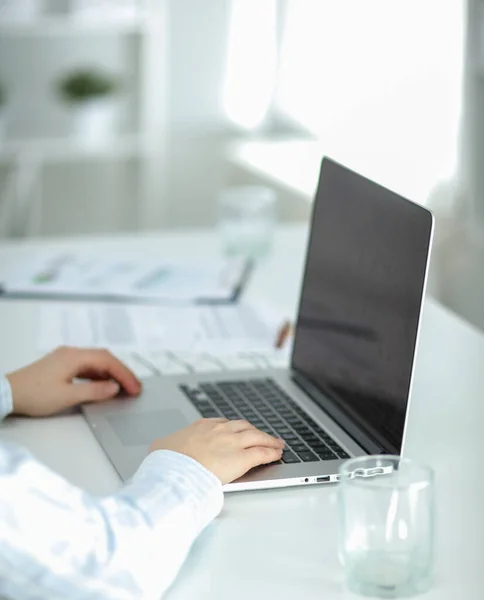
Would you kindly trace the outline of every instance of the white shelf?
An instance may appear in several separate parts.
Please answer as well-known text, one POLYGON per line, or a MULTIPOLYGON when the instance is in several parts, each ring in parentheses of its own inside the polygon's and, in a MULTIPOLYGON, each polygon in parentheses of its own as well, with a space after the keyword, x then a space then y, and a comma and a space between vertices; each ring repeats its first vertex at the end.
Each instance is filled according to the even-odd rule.
MULTIPOLYGON (((72 57, 82 53, 82 40, 112 36, 120 43, 109 62, 116 64, 118 55, 123 59, 125 46, 131 56, 124 57, 127 67, 137 70, 134 80, 140 84, 138 102, 135 106, 137 130, 129 134, 119 134, 102 145, 88 145, 74 136, 56 137, 55 131, 44 136, 25 136, 0 139, 0 163, 12 165, 11 183, 8 195, 12 209, 10 235, 25 235, 31 233, 39 233, 42 222, 43 198, 42 171, 43 167, 92 161, 102 163, 142 159, 149 156, 150 160, 142 160, 133 176, 139 187, 140 224, 146 228, 162 221, 163 209, 159 194, 164 184, 163 151, 165 144, 165 93, 167 38, 167 0, 140 0, 137 4, 133 3, 133 10, 118 12, 99 11, 96 16, 75 14, 46 12, 32 16, 31 20, 7 19, 7 13, 0 10, 0 40, 12 43, 12 51, 22 54, 24 42, 50 40, 66 49, 67 57, 71 56, 70 43, 77 45, 72 57), (139 37, 140 45, 132 46, 129 38, 122 39, 123 35, 139 37)), ((57 68, 64 64, 64 56, 59 56, 57 68)), ((111 198, 106 198, 106 209, 111 210, 111 198)), ((52 1, 40 5, 53 6, 52 1)), ((45 75, 52 70, 44 68, 45 75)), ((90 48, 85 45, 89 57, 90 48)), ((47 54, 49 60, 56 58, 47 54)), ((40 56, 39 61, 47 60, 40 56)))
POLYGON ((100 33, 104 34, 137 33, 148 29, 150 25, 150 19, 148 14, 140 12, 128 17, 106 17, 97 19, 72 17, 68 15, 47 15, 31 21, 22 21, 6 20, 0 21, 0 35, 19 36, 66 36, 74 34, 85 34, 100 33))
POLYGON ((0 160, 6 160, 17 159, 25 156, 36 159, 42 162, 63 162, 74 161, 85 158, 105 157, 114 159, 135 157, 142 153, 145 149, 141 136, 135 135, 118 136, 105 145, 95 146, 84 145, 74 138, 47 138, 7 140, 0 144, 0 160))

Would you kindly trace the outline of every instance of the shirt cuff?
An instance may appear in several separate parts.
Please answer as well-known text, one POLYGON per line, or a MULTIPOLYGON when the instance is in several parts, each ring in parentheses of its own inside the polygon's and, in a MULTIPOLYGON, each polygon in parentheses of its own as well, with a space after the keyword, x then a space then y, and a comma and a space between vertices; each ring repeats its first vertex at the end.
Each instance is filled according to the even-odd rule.
POLYGON ((10 384, 8 380, 5 376, 0 375, 0 421, 13 411, 13 401, 11 388, 10 384))
MULTIPOLYGON (((183 454, 167 450, 158 450, 151 453, 146 457, 133 477, 131 482, 134 486, 147 482, 154 483, 158 482, 176 487, 181 494, 191 506, 191 512, 194 516, 196 529, 200 532, 220 513, 223 505, 223 494, 221 481, 197 461, 183 454)), ((163 516, 164 508, 153 488, 153 495, 144 493, 139 503, 143 504, 142 508, 147 510, 156 519, 163 516)))

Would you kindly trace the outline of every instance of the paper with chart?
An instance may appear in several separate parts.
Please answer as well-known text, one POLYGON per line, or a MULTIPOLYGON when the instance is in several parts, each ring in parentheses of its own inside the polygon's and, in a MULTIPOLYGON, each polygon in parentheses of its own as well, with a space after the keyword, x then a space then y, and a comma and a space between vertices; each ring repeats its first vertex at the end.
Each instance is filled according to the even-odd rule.
POLYGON ((114 300, 160 302, 182 302, 229 301, 234 299, 240 292, 248 277, 251 268, 246 261, 239 260, 227 261, 216 261, 200 264, 194 263, 171 262, 157 258, 103 258, 97 253, 77 253, 57 251, 34 259, 30 258, 10 269, 3 265, 0 271, 0 291, 6 295, 23 296, 95 299, 101 301, 114 300))
POLYGON ((123 350, 141 350, 157 349, 228 352, 241 349, 256 350, 273 348, 277 328, 274 316, 272 322, 254 308, 242 303, 232 305, 210 306, 153 306, 112 303, 71 303, 59 302, 44 306, 40 309, 39 336, 39 348, 46 351, 60 345, 72 345, 84 347, 105 347, 123 350))

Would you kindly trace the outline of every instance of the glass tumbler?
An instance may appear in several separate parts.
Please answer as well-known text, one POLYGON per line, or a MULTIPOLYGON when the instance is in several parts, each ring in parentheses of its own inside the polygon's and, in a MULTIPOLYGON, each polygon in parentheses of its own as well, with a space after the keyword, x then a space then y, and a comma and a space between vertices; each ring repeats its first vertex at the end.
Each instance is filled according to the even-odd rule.
POLYGON ((276 195, 273 189, 262 186, 243 185, 230 187, 222 191, 219 198, 218 213, 218 223, 224 254, 229 257, 256 259, 265 256, 271 248, 275 225, 276 215, 276 195))
POLYGON ((434 557, 434 474, 430 468, 396 456, 363 456, 347 461, 340 468, 339 506, 341 531, 340 538, 340 553, 344 568, 346 581, 350 590, 360 595, 384 598, 400 598, 413 596, 429 589, 431 585, 434 557))

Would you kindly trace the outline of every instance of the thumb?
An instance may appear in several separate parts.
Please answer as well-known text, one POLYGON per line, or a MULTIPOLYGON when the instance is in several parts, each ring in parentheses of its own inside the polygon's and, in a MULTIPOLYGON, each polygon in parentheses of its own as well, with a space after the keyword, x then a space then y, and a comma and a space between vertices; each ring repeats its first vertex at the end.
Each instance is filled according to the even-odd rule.
POLYGON ((89 382, 72 384, 72 393, 73 403, 89 402, 106 400, 112 398, 118 394, 120 387, 118 383, 111 380, 105 381, 91 381, 89 382))

